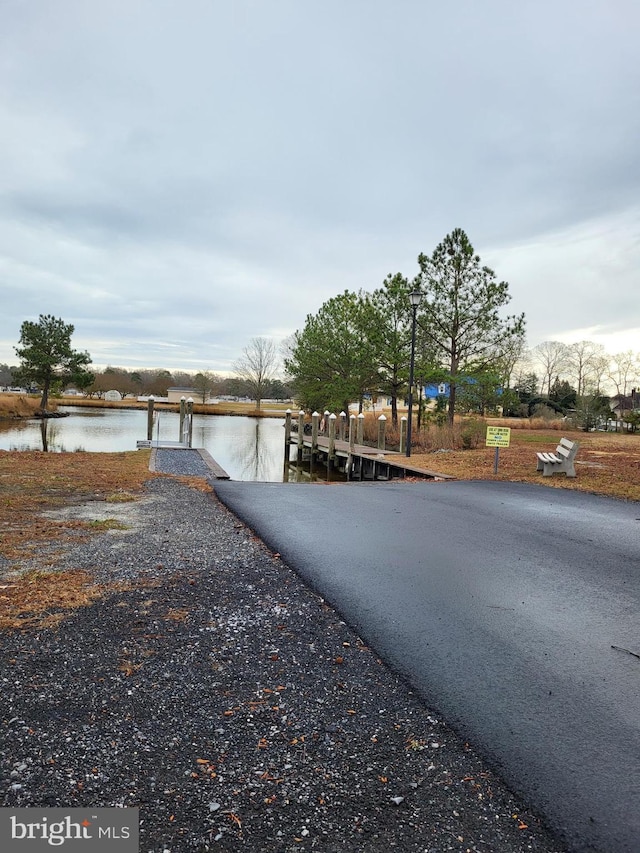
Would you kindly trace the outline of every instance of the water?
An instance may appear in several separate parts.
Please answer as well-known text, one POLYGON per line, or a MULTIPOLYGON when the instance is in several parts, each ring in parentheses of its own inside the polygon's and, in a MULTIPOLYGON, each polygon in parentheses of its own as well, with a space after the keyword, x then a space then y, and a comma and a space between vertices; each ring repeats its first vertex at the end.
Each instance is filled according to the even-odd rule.
MULTIPOLYGON (((147 438, 147 410, 97 409, 70 406, 60 408, 60 412, 69 412, 69 417, 54 419, 0 422, 0 450, 28 450, 108 452, 136 450, 136 441, 147 438)), ((284 462, 284 419, 202 415, 194 414, 193 419, 193 447, 206 449, 233 480, 282 482, 284 462)), ((179 413, 157 412, 152 438, 164 441, 177 441, 179 436, 179 413)))

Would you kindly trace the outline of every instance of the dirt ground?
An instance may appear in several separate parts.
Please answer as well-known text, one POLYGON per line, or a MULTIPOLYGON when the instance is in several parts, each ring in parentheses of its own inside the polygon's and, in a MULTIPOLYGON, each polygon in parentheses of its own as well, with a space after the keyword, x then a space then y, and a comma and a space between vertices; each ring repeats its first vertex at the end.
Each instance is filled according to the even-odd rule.
MULTIPOLYGON (((41 737, 62 745, 43 769, 31 755, 30 725, 8 732, 5 756, 8 804, 66 803, 70 797, 65 768, 73 767, 76 802, 119 802, 133 790, 144 801, 146 849, 211 849, 223 840, 225 849, 289 851, 311 849, 322 842, 323 849, 384 850, 401 845, 405 850, 556 851, 563 849, 468 749, 388 676, 373 655, 367 670, 357 641, 340 622, 338 642, 331 612, 326 625, 301 606, 317 607, 314 597, 289 576, 273 580, 267 572, 286 569, 247 534, 239 526, 202 493, 212 489, 202 478, 170 477, 149 472, 149 451, 107 454, 0 451, 0 631, 11 666, 22 719, 38 716, 41 737), (213 598, 221 595, 221 567, 227 566, 229 614, 220 623, 220 645, 229 648, 230 682, 213 683, 204 704, 232 746, 222 744, 221 772, 207 751, 212 745, 194 740, 194 768, 186 776, 184 762, 166 767, 167 777, 184 780, 177 788, 152 787, 148 768, 167 762, 165 731, 152 729, 160 707, 172 732, 181 732, 203 704, 203 686, 195 669, 188 700, 174 709, 173 686, 159 702, 158 685, 181 683, 205 637, 211 637, 210 611, 213 598), (324 757, 303 751, 301 767, 289 756, 293 749, 316 750, 316 734, 286 732, 281 759, 287 776, 260 765, 262 776, 247 777, 247 768, 276 747, 267 734, 251 739, 263 698, 250 695, 248 723, 229 703, 241 687, 262 683, 264 666, 282 667, 285 657, 297 663, 287 669, 292 684, 300 685, 313 672, 313 689, 290 691, 296 702, 285 712, 307 722, 319 711, 330 713, 325 689, 318 704, 318 683, 332 685, 338 670, 340 706, 349 705, 339 729, 318 728, 317 743, 328 749, 348 749, 348 765, 333 766, 333 752, 324 757), (135 533, 130 510, 144 515, 150 487, 161 492, 178 488, 177 478, 194 498, 167 506, 183 506, 189 541, 210 528, 190 508, 203 503, 202 514, 218 513, 215 538, 193 552, 215 562, 215 572, 192 564, 185 574, 183 553, 169 554, 165 527, 175 523, 148 511, 150 527, 124 555, 118 537, 135 533), (300 624, 291 624, 290 640, 315 630, 309 650, 328 642, 326 668, 284 644, 284 617, 277 616, 273 639, 257 635, 270 654, 248 654, 238 642, 238 589, 239 577, 250 595, 266 600, 261 584, 277 589, 272 604, 280 614, 289 595, 288 614, 299 613, 300 624), (121 745, 99 752, 94 721, 81 727, 88 740, 80 746, 60 732, 80 707, 97 707, 93 683, 107 684, 103 705, 114 701, 116 678, 127 703, 136 688, 138 728, 131 735, 129 717, 114 706, 101 742, 121 745), (46 669, 55 690, 47 698, 56 713, 46 713, 32 688, 34 661, 46 669), (342 697, 348 654, 354 648, 360 656, 348 685, 348 697, 342 697), (69 687, 91 693, 69 698, 64 715, 56 704, 69 687), (131 657, 139 635, 158 646, 131 657), (395 709, 383 744, 380 719, 387 708, 395 709), (328 763, 320 790, 315 788, 319 758, 328 763), (74 639, 81 629, 90 641, 86 654, 74 639), (105 532, 114 549, 110 559, 104 550, 105 532), (363 727, 363 719, 375 722, 376 730, 363 727), (185 647, 188 661, 175 653, 185 647), (70 556, 88 552, 85 561, 70 556), (274 793, 259 787, 276 784, 274 793), (96 513, 80 511, 95 504, 96 513), (211 778, 218 784, 212 799, 211 778), (70 671, 83 675, 68 681, 70 671), (145 709, 155 709, 148 722, 145 709)), ((580 442, 575 480, 562 475, 544 478, 536 470, 536 450, 553 450, 561 435, 556 431, 511 431, 511 447, 500 450, 498 475, 493 473, 493 448, 414 454, 411 463, 458 477, 536 482, 552 488, 580 489, 624 499, 640 500, 640 436, 571 433, 567 437, 580 442)), ((281 701, 271 714, 281 714, 281 701)))
MULTIPOLYGON (((72 453, 58 454, 0 451, 0 628, 34 625, 43 619, 56 621, 69 611, 109 592, 100 588, 83 572, 65 572, 65 585, 45 574, 54 569, 67 544, 90 538, 118 522, 106 520, 99 524, 82 518, 62 517, 54 512, 62 507, 92 501, 122 504, 140 498, 144 483, 156 475, 149 471, 149 451, 107 454, 103 453, 72 453), (13 571, 10 583, 2 580, 9 567, 21 566, 20 578, 13 571)), ((576 489, 623 499, 640 500, 640 436, 603 433, 567 433, 567 437, 581 443, 576 462, 577 477, 571 479, 562 474, 546 477, 536 470, 536 450, 554 450, 561 435, 555 430, 515 430, 511 431, 511 446, 499 451, 498 473, 494 474, 495 450, 484 446, 464 451, 445 450, 412 455, 411 462, 416 466, 465 479, 492 479, 538 483, 548 487, 576 489)), ((183 478, 194 488, 208 490, 209 486, 198 478, 183 478)))
POLYGON ((423 454, 412 454, 411 461, 412 465, 454 476, 458 478, 515 481, 538 483, 549 487, 575 489, 625 499, 640 500, 640 435, 597 432, 590 433, 574 432, 561 433, 556 430, 511 430, 511 446, 499 450, 498 473, 494 474, 495 449, 484 446, 465 451, 439 451, 423 454), (568 479, 564 473, 544 478, 541 472, 536 471, 536 451, 552 452, 563 435, 580 445, 575 464, 577 477, 568 479))

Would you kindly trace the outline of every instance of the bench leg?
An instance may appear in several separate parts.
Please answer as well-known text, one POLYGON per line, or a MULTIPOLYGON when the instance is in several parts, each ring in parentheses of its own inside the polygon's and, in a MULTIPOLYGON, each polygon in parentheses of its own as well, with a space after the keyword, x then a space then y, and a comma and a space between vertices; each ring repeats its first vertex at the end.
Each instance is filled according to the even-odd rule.
POLYGON ((568 477, 576 478, 576 474, 575 469, 572 463, 557 465, 559 464, 548 463, 544 464, 543 476, 551 476, 556 473, 566 473, 567 478, 568 477))

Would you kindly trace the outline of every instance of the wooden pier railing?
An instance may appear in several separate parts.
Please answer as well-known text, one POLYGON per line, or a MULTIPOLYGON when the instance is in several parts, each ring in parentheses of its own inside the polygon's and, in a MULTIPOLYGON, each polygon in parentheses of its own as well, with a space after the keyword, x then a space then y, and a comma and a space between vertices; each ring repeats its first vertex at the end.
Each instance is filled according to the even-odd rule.
MULTIPOLYGON (((285 420, 285 479, 296 477, 306 479, 314 474, 318 467, 326 473, 326 479, 330 481, 332 477, 349 480, 383 480, 400 479, 408 477, 441 480, 455 479, 451 476, 411 465, 401 451, 387 450, 385 446, 386 417, 382 414, 378 419, 377 447, 365 445, 363 439, 363 415, 348 417, 343 411, 339 416, 325 412, 323 416, 314 411, 310 423, 305 420, 305 413, 300 411, 295 422, 291 411, 287 410, 285 420), (296 447, 296 460, 291 460, 291 447, 296 447)), ((406 435, 406 424, 402 433, 406 435)))

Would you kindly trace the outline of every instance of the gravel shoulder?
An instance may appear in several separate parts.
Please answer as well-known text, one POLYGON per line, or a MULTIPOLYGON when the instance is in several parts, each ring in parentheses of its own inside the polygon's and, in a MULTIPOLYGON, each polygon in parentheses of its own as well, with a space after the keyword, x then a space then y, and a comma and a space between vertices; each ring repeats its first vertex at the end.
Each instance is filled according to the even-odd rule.
POLYGON ((215 499, 215 494, 199 491, 172 476, 149 480, 142 500, 116 507, 97 501, 63 510, 99 520, 118 518, 119 526, 69 548, 57 567, 89 570, 98 582, 117 586, 109 595, 75 611, 55 628, 0 633, 2 664, 0 787, 3 807, 139 806, 141 851, 334 851, 479 851, 483 853, 560 852, 565 849, 501 783, 479 757, 402 683, 322 599, 215 499))

